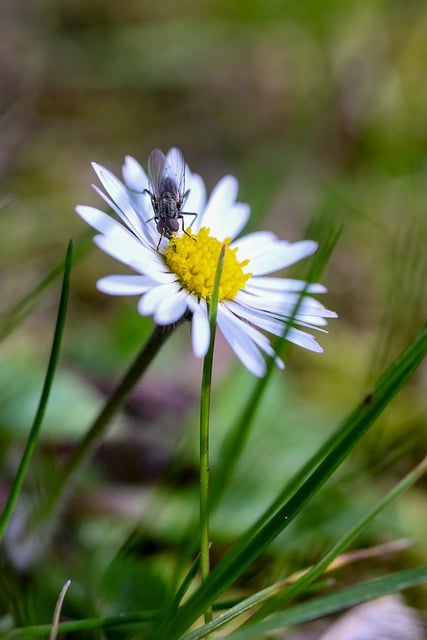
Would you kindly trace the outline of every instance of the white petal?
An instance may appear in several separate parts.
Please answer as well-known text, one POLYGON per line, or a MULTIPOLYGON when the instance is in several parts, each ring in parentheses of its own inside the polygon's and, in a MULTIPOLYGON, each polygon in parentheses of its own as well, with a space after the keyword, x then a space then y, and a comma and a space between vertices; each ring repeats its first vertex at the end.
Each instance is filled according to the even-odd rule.
POLYGON ((151 247, 155 241, 154 228, 150 228, 154 225, 146 224, 149 219, 153 217, 154 213, 152 209, 151 197, 147 191, 149 188, 149 180, 144 170, 138 162, 131 156, 126 156, 125 161, 122 168, 122 172, 125 184, 128 190, 128 195, 137 214, 142 223, 141 232, 148 237, 151 247))
MULTIPOLYGON (((134 207, 128 191, 121 181, 111 172, 107 169, 96 163, 91 163, 98 177, 111 199, 110 203, 113 203, 115 211, 130 229, 138 235, 144 234, 142 225, 145 212, 137 211, 134 207)), ((106 202, 109 202, 102 193, 97 190, 106 202)))
POLYGON ((210 328, 206 304, 201 301, 200 304, 196 302, 192 299, 189 306, 193 314, 192 320, 191 335, 193 350, 196 357, 204 357, 209 349, 210 341, 210 328))
POLYGON ((258 289, 255 294, 251 289, 246 287, 245 289, 239 291, 235 296, 234 300, 245 306, 256 309, 261 309, 274 315, 285 317, 289 317, 296 313, 297 305, 300 310, 303 304, 303 298, 298 295, 288 293, 272 292, 270 291, 262 292, 258 289))
POLYGON ((191 190, 184 205, 185 212, 198 214, 196 219, 191 224, 192 230, 195 234, 199 231, 203 217, 203 211, 206 204, 206 190, 205 185, 201 177, 196 174, 192 174, 189 181, 186 184, 186 189, 191 190))
MULTIPOLYGON (((323 349, 312 335, 302 331, 293 327, 287 327, 286 329, 283 323, 280 332, 274 331, 262 326, 261 322, 256 322, 261 328, 265 328, 275 335, 280 336, 286 333, 286 340, 301 347, 314 352, 322 353, 323 349)), ((250 325, 244 325, 246 331, 259 346, 271 356, 276 356, 269 342, 262 342, 267 339, 250 325)), ((281 361, 277 362, 278 366, 280 366, 281 361)))
POLYGON ((286 334, 286 338, 288 341, 293 343, 308 350, 318 353, 322 353, 323 349, 312 335, 295 328, 291 327, 286 334))
POLYGON ((259 289, 264 291, 268 290, 286 292, 298 292, 305 291, 308 293, 326 293, 327 291, 326 287, 318 283, 310 283, 300 280, 285 278, 260 276, 262 277, 252 277, 248 282, 246 287, 247 289, 249 284, 251 288, 259 289))
POLYGON ((262 377, 266 371, 266 365, 263 357, 253 341, 244 330, 243 322, 237 323, 232 319, 231 314, 224 313, 223 307, 219 305, 217 316, 217 324, 226 339, 237 356, 248 370, 258 377, 262 377))
POLYGON ((97 186, 98 185, 93 184, 91 186, 107 205, 110 209, 111 208, 130 231, 139 238, 143 237, 142 230, 143 228, 140 222, 134 226, 123 213, 119 206, 106 194, 97 186))
POLYGON ((158 305, 154 314, 154 319, 157 324, 162 325, 172 324, 180 319, 187 309, 187 301, 188 293, 183 290, 175 292, 162 300, 158 305))
POLYGON ((138 272, 149 276, 157 282, 172 282, 176 280, 176 275, 168 272, 160 257, 155 251, 148 251, 141 245, 136 238, 131 237, 118 241, 106 236, 95 236, 94 241, 99 248, 109 255, 125 264, 138 272))
POLYGON ((75 209, 79 216, 88 224, 101 233, 117 240, 127 237, 133 238, 135 237, 127 228, 107 214, 96 208, 85 205, 79 205, 75 209))
POLYGON ((177 291, 177 284, 167 284, 165 285, 160 285, 152 289, 142 296, 138 304, 138 312, 142 315, 148 315, 155 314, 158 307, 164 300, 175 295, 177 291))
POLYGON ((277 356, 268 338, 258 331, 257 327, 279 336, 283 334, 285 327, 284 323, 276 320, 261 311, 256 311, 242 308, 241 306, 229 301, 222 305, 223 311, 231 321, 241 328, 241 331, 246 332, 257 345, 271 357, 275 359, 276 363, 280 368, 284 368, 284 364, 277 356), (241 318, 248 320, 251 324, 242 321, 241 318))
POLYGON ((227 223, 227 215, 230 209, 234 206, 238 191, 238 184, 236 179, 231 176, 225 176, 216 185, 211 194, 203 215, 203 226, 209 227, 212 235, 221 240, 229 236, 226 229, 227 223))
MULTIPOLYGON (((271 247, 273 247, 279 242, 274 233, 263 231, 261 232, 255 232, 242 237, 231 244, 232 248, 237 250, 237 255, 239 260, 252 259, 258 255, 263 254, 271 247)), ((281 241, 282 245, 290 244, 285 241, 281 241)))
POLYGON ((97 283, 97 289, 102 292, 112 295, 141 295, 157 284, 145 276, 123 275, 112 275, 100 279, 97 283))
POLYGON ((242 203, 237 203, 227 211, 228 210, 224 210, 224 216, 218 217, 218 223, 216 227, 217 231, 211 233, 220 240, 227 238, 225 237, 235 238, 245 226, 250 216, 250 209, 249 205, 242 203))
POLYGON ((255 328, 243 322, 244 326, 244 330, 257 346, 262 349, 265 353, 274 359, 276 363, 279 368, 283 369, 284 365, 283 361, 277 356, 268 338, 260 332, 255 328))
POLYGON ((128 188, 136 192, 140 193, 144 192, 144 190, 149 188, 149 180, 144 170, 137 160, 130 156, 126 156, 125 161, 122 168, 122 172, 125 183, 128 188))
MULTIPOLYGON (((141 202, 138 206, 129 195, 129 201, 132 202, 132 206, 139 219, 139 222, 134 224, 124 215, 122 211, 112 199, 107 195, 96 185, 92 184, 93 189, 116 214, 124 223, 129 230, 147 247, 152 248, 157 245, 157 241, 155 241, 155 225, 152 229, 152 225, 147 223, 152 217, 152 207, 150 202, 147 209, 146 205, 141 206, 141 202)), ((144 196, 142 197, 145 199, 149 196, 144 196)))
POLYGON ((310 241, 302 241, 290 244, 281 242, 277 242, 274 247, 267 247, 264 252, 250 259, 250 264, 247 268, 255 275, 261 275, 279 270, 295 263, 313 253, 317 247, 317 243, 310 241))
MULTIPOLYGON (((240 317, 248 321, 252 325, 279 337, 285 335, 288 341, 293 342, 311 350, 317 351, 321 348, 312 336, 292 327, 287 326, 287 318, 281 319, 273 316, 260 309, 252 309, 236 303, 231 300, 223 304, 236 316, 240 317), (306 347, 306 343, 311 346, 306 347)), ((293 321, 302 326, 324 332, 326 331, 312 324, 302 322, 297 320, 293 321)))
POLYGON ((223 305, 232 312, 235 316, 240 317, 248 321, 254 325, 268 332, 278 336, 282 335, 285 329, 285 324, 283 320, 275 318, 271 314, 260 309, 254 309, 237 303, 233 301, 227 301, 223 305))
POLYGON ((236 294, 234 300, 245 306, 266 311, 278 316, 289 318, 293 316, 305 318, 305 316, 328 317, 336 317, 335 312, 329 311, 317 300, 308 296, 301 297, 299 294, 290 293, 270 292, 261 293, 261 290, 255 294, 249 290, 243 289, 236 294))
POLYGON ((321 317, 309 316, 303 316, 303 319, 297 315, 295 319, 294 318, 294 323, 300 326, 316 330, 323 333, 327 333, 327 330, 320 328, 327 326, 327 320, 321 317))

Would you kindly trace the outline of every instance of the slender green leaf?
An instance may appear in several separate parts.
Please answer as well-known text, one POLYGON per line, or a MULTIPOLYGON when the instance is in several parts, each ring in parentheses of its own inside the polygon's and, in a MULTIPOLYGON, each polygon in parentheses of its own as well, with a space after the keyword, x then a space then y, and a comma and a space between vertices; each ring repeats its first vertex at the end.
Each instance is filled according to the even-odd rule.
POLYGON ((66 255, 62 288, 53 340, 49 362, 43 387, 38 407, 22 458, 5 507, 0 520, 0 541, 3 536, 17 501, 33 454, 41 427, 48 401, 54 377, 59 356, 61 341, 65 322, 69 291, 69 283, 72 264, 73 245, 70 241, 66 255))
POLYGON ((225 637, 235 640, 248 640, 252 638, 260 638, 262 634, 276 629, 282 629, 290 626, 304 623, 371 600, 427 582, 427 565, 417 568, 398 572, 353 586, 328 595, 317 598, 291 608, 283 612, 271 616, 259 624, 231 633, 225 637))
POLYGON ((338 467, 417 368, 427 352, 427 326, 425 326, 416 339, 388 369, 381 377, 370 393, 342 424, 334 444, 325 457, 290 499, 270 518, 264 523, 264 515, 259 519, 260 528, 255 524, 249 535, 245 535, 228 553, 212 571, 206 581, 179 610, 166 627, 163 636, 171 640, 178 638, 190 627, 208 605, 229 587, 288 525, 296 516, 338 467))
MULTIPOLYGON (((81 620, 59 623, 57 630, 59 634, 69 632, 77 633, 102 629, 127 627, 137 625, 139 630, 143 629, 153 617, 153 612, 145 612, 141 613, 135 613, 124 615, 94 618, 90 618, 81 620)), ((46 624, 17 628, 9 632, 6 636, 8 640, 24 640, 28 638, 38 637, 42 637, 46 638, 51 630, 51 624, 46 624)))
POLYGON ((388 493, 335 544, 323 558, 304 574, 293 584, 266 604, 256 615, 256 619, 260 619, 292 599, 297 595, 301 593, 321 575, 331 564, 368 526, 382 510, 416 482, 427 471, 427 457, 408 474, 388 493))
POLYGON ((217 617, 213 622, 198 629, 185 636, 185 640, 198 640, 208 633, 218 629, 265 602, 266 604, 246 623, 244 628, 251 626, 264 618, 270 613, 303 592, 306 594, 310 585, 329 567, 335 558, 344 551, 381 511, 422 477, 427 469, 427 457, 425 457, 420 464, 408 474, 389 492, 381 500, 370 512, 353 526, 350 531, 339 540, 321 560, 308 570, 292 584, 285 582, 275 584, 231 606, 229 610, 217 617))

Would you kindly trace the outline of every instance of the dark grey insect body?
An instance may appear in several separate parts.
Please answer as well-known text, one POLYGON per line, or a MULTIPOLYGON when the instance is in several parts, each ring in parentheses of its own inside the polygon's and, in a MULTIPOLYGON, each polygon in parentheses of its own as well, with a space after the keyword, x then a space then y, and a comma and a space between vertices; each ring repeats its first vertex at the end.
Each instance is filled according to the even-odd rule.
POLYGON ((179 230, 179 225, 178 220, 183 218, 181 211, 183 200, 173 179, 167 177, 161 182, 160 193, 157 197, 151 194, 151 200, 155 214, 155 220, 157 224, 157 229, 160 234, 168 238, 179 230))
POLYGON ((158 248, 163 237, 170 239, 179 229, 179 220, 181 220, 182 232, 187 233, 184 228, 184 215, 193 215, 193 220, 197 217, 197 213, 189 213, 181 210, 190 191, 185 191, 185 162, 182 152, 176 148, 168 150, 167 157, 157 148, 150 153, 148 160, 148 175, 150 183, 150 190, 145 190, 150 196, 154 214, 153 218, 156 223, 156 228, 160 235, 158 248))

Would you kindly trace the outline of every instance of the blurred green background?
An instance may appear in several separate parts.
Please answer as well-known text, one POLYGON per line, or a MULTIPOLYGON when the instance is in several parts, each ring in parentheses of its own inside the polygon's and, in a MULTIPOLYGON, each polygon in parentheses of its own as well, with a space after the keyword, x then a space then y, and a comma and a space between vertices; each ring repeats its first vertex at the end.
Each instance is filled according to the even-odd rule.
MULTIPOLYGON (((320 341, 326 350, 322 356, 293 349, 286 358, 287 368, 271 385, 235 483, 213 530, 222 548, 263 508, 281 481, 306 459, 364 394, 384 367, 415 337, 427 315, 427 4, 419 0, 298 0, 176 1, 35 0, 25 3, 3 0, 0 10, 0 310, 6 311, 62 260, 70 237, 82 246, 91 234, 72 210, 79 202, 103 206, 89 184, 96 181, 89 162, 97 161, 119 174, 124 156, 131 153, 144 165, 151 148, 181 147, 191 168, 205 178, 209 189, 227 172, 239 178, 241 200, 252 205, 249 229, 266 228, 291 241, 334 225, 343 225, 343 233, 322 280, 330 290, 321 300, 340 315, 320 341)), ((173 545, 192 512, 197 461, 194 432, 188 425, 196 421, 200 365, 190 353, 188 329, 182 328, 167 345, 100 451, 67 510, 68 531, 78 531, 81 571, 87 570, 83 559, 99 542, 105 516, 114 523, 107 551, 93 575, 100 576, 132 525, 141 520, 151 545, 173 545), (143 509, 153 484, 164 471, 179 441, 183 457, 151 504, 148 515, 143 509)), ((122 268, 94 247, 76 264, 61 363, 30 488, 43 486, 51 466, 86 428, 107 393, 150 331, 152 321, 137 316, 136 299, 110 298, 95 291, 96 279, 122 268)), ((292 560, 281 560, 287 570, 304 566, 378 494, 418 460, 427 442, 427 368, 423 365, 343 471, 283 542, 283 550, 294 549, 292 560)), ((52 335, 58 295, 57 285, 50 287, 27 319, 0 346, 1 494, 5 495, 40 392, 52 335)), ((213 457, 232 417, 253 383, 222 342, 218 342, 212 427, 213 457)), ((366 544, 409 535, 424 541, 411 552, 427 560, 425 489, 412 490, 380 524, 366 544)), ((77 550, 62 540, 63 566, 77 550)), ((17 562, 12 540, 8 555, 17 562)), ((291 274, 305 275, 303 265, 291 274)))

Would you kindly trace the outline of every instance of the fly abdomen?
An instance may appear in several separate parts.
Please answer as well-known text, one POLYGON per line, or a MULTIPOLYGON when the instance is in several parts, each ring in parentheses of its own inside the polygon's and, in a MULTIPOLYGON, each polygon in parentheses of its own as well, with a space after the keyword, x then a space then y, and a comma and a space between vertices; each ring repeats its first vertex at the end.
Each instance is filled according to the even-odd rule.
POLYGON ((158 201, 158 218, 177 218, 180 214, 180 208, 176 198, 172 193, 168 192, 163 192, 161 196, 158 201))

